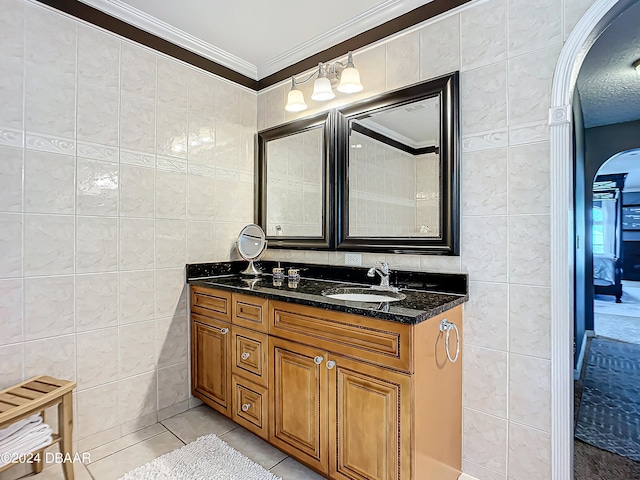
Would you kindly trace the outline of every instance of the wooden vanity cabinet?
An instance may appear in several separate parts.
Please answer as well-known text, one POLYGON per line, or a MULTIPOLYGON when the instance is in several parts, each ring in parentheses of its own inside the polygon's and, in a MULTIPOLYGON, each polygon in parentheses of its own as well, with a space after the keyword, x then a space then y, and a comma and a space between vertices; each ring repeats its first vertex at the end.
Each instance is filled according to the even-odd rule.
MULTIPOLYGON (((427 321, 411 325, 284 302, 192 286, 192 374, 194 395, 275 446, 328 478, 336 480, 457 480, 461 470, 462 393, 461 388, 462 355, 455 364, 447 360, 444 334, 438 330, 443 317, 456 324, 462 336, 462 307, 456 307, 427 321), (221 332, 225 325, 231 326, 231 334, 221 332)), ((451 353, 455 353, 455 337, 450 340, 451 353)))

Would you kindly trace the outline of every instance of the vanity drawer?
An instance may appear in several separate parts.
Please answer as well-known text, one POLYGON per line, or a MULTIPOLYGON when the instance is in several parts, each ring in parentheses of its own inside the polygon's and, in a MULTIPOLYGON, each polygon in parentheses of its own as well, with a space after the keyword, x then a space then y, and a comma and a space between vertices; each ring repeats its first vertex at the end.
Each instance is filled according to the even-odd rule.
POLYGON ((239 327, 235 325, 232 327, 233 357, 232 370, 234 375, 238 375, 248 379, 260 385, 267 386, 268 378, 267 374, 268 360, 267 335, 239 327))
POLYGON ((266 388, 249 382, 234 375, 232 379, 233 401, 233 408, 232 419, 236 422, 250 431, 266 440, 268 437, 267 425, 268 405, 267 401, 268 397, 266 388))
POLYGON ((272 300, 269 304, 269 334, 349 356, 384 366, 407 372, 412 372, 410 349, 411 341, 411 325, 360 316, 272 300))
POLYGON ((233 294, 233 302, 232 323, 247 328, 263 332, 267 332, 267 321, 266 323, 268 299, 240 294, 233 294))
POLYGON ((223 291, 196 286, 191 286, 191 311, 197 314, 229 322, 231 322, 231 293, 223 291))

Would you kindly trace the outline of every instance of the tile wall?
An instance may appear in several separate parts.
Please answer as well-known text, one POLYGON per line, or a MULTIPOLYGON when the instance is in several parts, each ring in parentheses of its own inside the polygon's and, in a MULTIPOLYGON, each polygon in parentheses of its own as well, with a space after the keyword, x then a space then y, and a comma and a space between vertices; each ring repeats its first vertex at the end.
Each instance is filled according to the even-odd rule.
POLYGON ((184 267, 186 262, 229 260, 233 250, 233 242, 242 227, 253 220, 253 138, 256 131, 256 93, 186 65, 48 9, 35 1, 0 0, 0 349, 0 389, 40 373, 75 380, 76 444, 81 452, 189 408, 188 340, 184 267))
MULTIPOLYGON (((550 478, 551 453, 550 318, 550 157, 548 118, 553 72, 563 43, 592 0, 491 0, 473 2, 454 14, 448 14, 354 53, 354 61, 360 72, 365 91, 351 98, 340 94, 330 104, 318 104, 301 114, 290 114, 283 109, 290 82, 285 82, 258 94, 258 130, 459 69, 461 73, 461 132, 462 138, 461 257, 363 254, 363 265, 373 265, 376 260, 387 260, 393 268, 469 272, 470 300, 465 306, 463 471, 482 480, 537 480, 550 478)), ((267 252, 270 259, 344 264, 344 253, 273 250, 267 252)), ((309 100, 311 85, 300 86, 309 100)))

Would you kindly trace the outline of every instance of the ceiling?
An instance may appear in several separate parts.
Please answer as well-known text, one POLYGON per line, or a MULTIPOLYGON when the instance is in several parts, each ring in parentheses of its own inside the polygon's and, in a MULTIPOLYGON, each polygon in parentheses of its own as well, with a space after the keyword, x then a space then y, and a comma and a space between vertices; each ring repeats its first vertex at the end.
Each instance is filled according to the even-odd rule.
POLYGON ((597 175, 623 173, 628 173, 625 182, 623 191, 631 191, 636 192, 640 191, 640 150, 635 150, 625 151, 613 157, 603 164, 597 172, 597 175))
POLYGON ((615 19, 597 40, 587 54, 578 76, 577 83, 583 111, 584 121, 586 128, 636 120, 640 120, 640 77, 632 67, 633 62, 640 58, 640 2, 637 2, 615 19))
POLYGON ((259 80, 280 70, 427 3, 432 0, 325 0, 318 2, 295 0, 183 0, 179 1, 161 0, 81 0, 82 2, 155 35, 187 49, 255 80, 259 80))

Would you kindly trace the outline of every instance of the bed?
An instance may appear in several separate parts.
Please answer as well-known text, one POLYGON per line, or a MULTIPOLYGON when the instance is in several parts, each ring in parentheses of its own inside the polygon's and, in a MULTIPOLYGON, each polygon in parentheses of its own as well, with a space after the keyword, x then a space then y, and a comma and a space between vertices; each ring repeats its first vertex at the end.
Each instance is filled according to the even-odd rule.
POLYGON ((593 254, 593 261, 594 283, 595 294, 608 295, 614 295, 616 298, 616 303, 621 303, 622 291, 622 271, 620 259, 612 254, 593 254))

